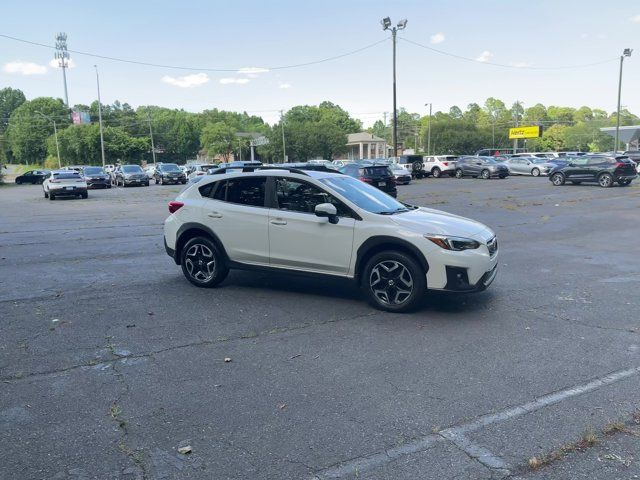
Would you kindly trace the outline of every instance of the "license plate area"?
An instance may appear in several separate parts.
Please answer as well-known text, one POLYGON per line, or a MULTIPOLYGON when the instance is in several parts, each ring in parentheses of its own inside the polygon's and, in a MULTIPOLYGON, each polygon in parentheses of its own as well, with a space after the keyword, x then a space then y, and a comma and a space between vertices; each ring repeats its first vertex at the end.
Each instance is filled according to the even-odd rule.
POLYGON ((386 186, 386 182, 378 182, 378 186, 386 186))

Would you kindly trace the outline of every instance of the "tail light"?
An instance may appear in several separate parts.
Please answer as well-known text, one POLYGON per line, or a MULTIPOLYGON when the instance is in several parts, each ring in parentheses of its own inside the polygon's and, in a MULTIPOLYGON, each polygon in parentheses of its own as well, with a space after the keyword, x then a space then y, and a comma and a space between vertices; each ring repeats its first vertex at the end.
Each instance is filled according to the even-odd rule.
POLYGON ((448 166, 449 164, 449 162, 443 162, 441 163, 445 166, 448 166))
POLYGON ((615 165, 616 168, 622 168, 627 166, 628 164, 621 162, 617 162, 615 165))
POLYGON ((182 207, 184 206, 184 203, 176 201, 172 201, 168 203, 168 208, 170 213, 172 214, 176 212, 182 207))
POLYGON ((50 183, 60 183, 60 180, 56 179, 52 179, 51 178, 50 183))
POLYGON ((362 176, 358 178, 360 179, 358 180, 364 181, 362 182, 369 183, 371 180, 369 178, 362 176))
POLYGON ((198 171, 196 175, 198 176, 205 175, 205 172, 200 172, 202 171, 199 172, 198 171))

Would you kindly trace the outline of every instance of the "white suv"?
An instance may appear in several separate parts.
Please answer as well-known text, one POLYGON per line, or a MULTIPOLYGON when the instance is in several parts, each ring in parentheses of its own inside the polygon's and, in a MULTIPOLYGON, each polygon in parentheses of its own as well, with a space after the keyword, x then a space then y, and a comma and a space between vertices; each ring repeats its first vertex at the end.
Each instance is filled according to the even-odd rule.
POLYGON ((496 277, 498 257, 496 237, 492 230, 478 222, 436 210, 403 204, 377 189, 357 179, 337 173, 286 168, 251 167, 231 173, 222 169, 183 191, 169 206, 170 215, 164 223, 165 248, 190 282, 199 287, 213 287, 224 280, 230 268, 281 271, 325 275, 352 279, 360 285, 371 303, 380 309, 397 312, 410 310, 419 304, 427 289, 466 292, 484 290, 496 277))
POLYGON ((424 170, 427 175, 431 174, 434 178, 438 178, 445 174, 452 177, 455 176, 455 167, 458 156, 452 155, 440 155, 438 156, 425 156, 423 162, 424 170))

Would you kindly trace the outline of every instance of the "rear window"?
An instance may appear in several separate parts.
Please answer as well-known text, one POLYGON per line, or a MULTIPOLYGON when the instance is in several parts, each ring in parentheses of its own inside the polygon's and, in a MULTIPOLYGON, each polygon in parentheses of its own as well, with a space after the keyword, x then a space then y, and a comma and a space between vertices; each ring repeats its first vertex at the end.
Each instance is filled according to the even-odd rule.
POLYGON ((160 166, 161 170, 169 172, 176 171, 180 171, 179 167, 175 164, 164 164, 160 166))
POLYGON ((373 167, 366 167, 363 169, 365 174, 367 175, 374 176, 387 176, 391 175, 391 172, 388 166, 375 166, 373 167))
POLYGON ((100 167, 89 167, 84 169, 84 173, 87 175, 92 175, 103 174, 104 172, 102 168, 100 167))
POLYGON ((141 173, 142 171, 141 167, 139 166, 123 166, 122 169, 123 172, 128 173, 141 173))
POLYGON ((70 171, 71 172, 58 173, 54 173, 54 178, 59 179, 79 179, 80 177, 79 173, 70 171))

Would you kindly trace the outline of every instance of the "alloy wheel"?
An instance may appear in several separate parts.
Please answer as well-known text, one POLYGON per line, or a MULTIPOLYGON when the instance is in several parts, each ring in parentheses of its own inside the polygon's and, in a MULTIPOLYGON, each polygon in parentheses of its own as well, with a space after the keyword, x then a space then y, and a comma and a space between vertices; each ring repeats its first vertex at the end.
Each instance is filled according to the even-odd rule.
POLYGON ((486 180, 490 178, 490 172, 487 170, 483 170, 481 173, 481 177, 486 180))
POLYGON ((386 305, 400 305, 407 301, 412 294, 414 286, 411 274, 407 267, 395 260, 384 260, 375 265, 371 271, 369 280, 371 290, 377 299, 382 303, 386 305))
POLYGON ((611 186, 613 180, 610 174, 603 174, 599 177, 598 181, 601 187, 602 187, 606 188, 611 186))
POLYGON ((557 186, 561 186, 564 182, 563 181, 563 176, 560 174, 554 174, 552 178, 552 181, 553 185, 557 186))
POLYGON ((215 257, 211 249, 205 245, 197 243, 190 247, 185 256, 185 266, 188 273, 192 278, 200 282, 208 282, 214 276, 216 268, 216 262, 215 257))
POLYGON ((531 174, 532 172, 532 176, 536 177, 540 175, 540 170, 538 168, 534 168, 533 170, 532 168, 531 174))
POLYGON ((439 168, 435 167, 432 172, 433 177, 435 178, 439 178, 441 175, 441 170, 439 168))

